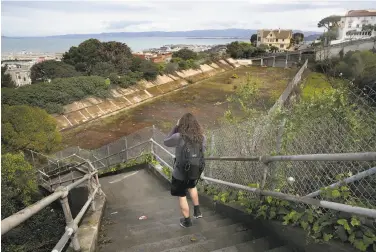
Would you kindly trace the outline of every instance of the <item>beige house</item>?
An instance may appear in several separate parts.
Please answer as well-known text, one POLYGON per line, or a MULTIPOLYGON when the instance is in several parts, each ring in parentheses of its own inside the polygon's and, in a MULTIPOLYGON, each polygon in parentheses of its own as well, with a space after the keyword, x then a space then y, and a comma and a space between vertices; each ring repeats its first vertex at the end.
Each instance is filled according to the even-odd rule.
POLYGON ((261 30, 257 30, 257 46, 259 46, 263 44, 270 46, 274 46, 278 48, 280 49, 278 50, 289 50, 290 42, 291 39, 293 34, 292 30, 280 30, 282 29, 274 30, 270 30, 265 29, 261 30))

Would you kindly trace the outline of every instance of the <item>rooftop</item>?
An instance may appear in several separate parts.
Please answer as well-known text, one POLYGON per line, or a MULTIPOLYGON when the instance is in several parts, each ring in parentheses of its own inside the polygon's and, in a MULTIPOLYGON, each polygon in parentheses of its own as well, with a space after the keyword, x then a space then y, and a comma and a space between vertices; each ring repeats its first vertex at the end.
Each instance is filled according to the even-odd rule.
POLYGON ((346 17, 359 17, 372 16, 376 16, 376 10, 350 10, 350 12, 349 10, 345 16, 346 17))

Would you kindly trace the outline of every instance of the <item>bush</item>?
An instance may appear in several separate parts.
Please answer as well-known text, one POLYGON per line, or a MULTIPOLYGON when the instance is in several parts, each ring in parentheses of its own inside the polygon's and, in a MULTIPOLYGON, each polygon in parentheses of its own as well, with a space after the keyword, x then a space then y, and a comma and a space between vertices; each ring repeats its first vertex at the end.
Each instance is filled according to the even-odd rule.
POLYGON ((108 78, 109 78, 111 84, 115 84, 116 85, 120 84, 120 79, 118 75, 119 74, 113 73, 111 73, 108 78))
POLYGON ((30 149, 38 152, 49 153, 61 143, 61 136, 57 129, 57 125, 55 119, 44 111, 44 110, 23 105, 11 106, 6 105, 2 107, 2 133, 1 137, 3 150, 10 151, 16 151, 30 149))
POLYGON ((179 67, 177 63, 176 63, 171 62, 167 64, 164 71, 167 74, 171 74, 175 73, 178 69, 179 67))
POLYGON ((49 60, 38 63, 32 66, 30 70, 30 76, 33 83, 37 82, 38 81, 44 81, 49 79, 73 77, 82 75, 82 73, 77 72, 74 66, 67 64, 66 63, 53 60, 49 60))
POLYGON ((192 51, 193 50, 186 49, 182 49, 178 51, 173 53, 172 57, 175 58, 181 58, 181 59, 186 61, 187 60, 191 60, 189 59, 196 60, 198 58, 198 54, 197 53, 192 51))
MULTIPOLYGON (((39 200, 43 197, 38 191, 36 180, 35 171, 33 167, 25 160, 22 153, 12 154, 9 153, 2 155, 1 162, 1 210, 1 218, 3 219, 19 211, 33 203, 39 200)), ((58 241, 64 232, 65 220, 61 209, 55 210, 49 206, 6 234, 2 236, 2 250, 7 252, 22 251, 50 251, 58 241)))
POLYGON ((129 72, 127 75, 123 76, 121 76, 119 80, 119 84, 118 85, 123 88, 126 88, 131 86, 137 84, 137 82, 141 80, 143 75, 143 73, 139 72, 129 72))
POLYGON ((56 79, 49 83, 42 83, 35 85, 26 86, 16 89, 2 88, 2 100, 3 104, 12 105, 26 105, 43 108, 49 113, 61 113, 62 111, 61 106, 80 100, 88 96, 92 95, 105 98, 108 93, 108 87, 105 82, 104 78, 96 76, 79 76, 81 77, 61 78, 56 79))

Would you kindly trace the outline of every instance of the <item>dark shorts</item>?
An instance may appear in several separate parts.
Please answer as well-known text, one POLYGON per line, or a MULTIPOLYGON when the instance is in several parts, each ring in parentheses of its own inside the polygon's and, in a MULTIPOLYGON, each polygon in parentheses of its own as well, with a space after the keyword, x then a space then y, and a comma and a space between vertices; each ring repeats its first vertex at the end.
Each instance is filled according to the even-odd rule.
POLYGON ((186 181, 178 180, 173 177, 172 176, 171 187, 171 195, 174 196, 185 197, 187 194, 187 190, 196 186, 197 182, 197 180, 192 180, 186 181))

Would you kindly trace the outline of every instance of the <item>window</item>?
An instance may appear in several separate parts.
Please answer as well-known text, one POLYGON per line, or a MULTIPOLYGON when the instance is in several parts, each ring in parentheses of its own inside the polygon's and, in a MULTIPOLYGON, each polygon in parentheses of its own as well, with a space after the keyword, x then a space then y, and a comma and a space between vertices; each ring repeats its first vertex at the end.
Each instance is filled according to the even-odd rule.
POLYGON ((272 46, 272 44, 269 44, 269 46, 272 46))
POLYGON ((284 44, 280 44, 280 48, 284 48, 284 44))
POLYGON ((261 37, 258 37, 258 41, 261 41, 261 37))
POLYGON ((272 34, 271 34, 268 36, 272 37, 272 34))
POLYGON ((351 22, 348 24, 348 28, 352 28, 352 24, 351 22))
POLYGON ((23 78, 24 82, 26 82, 26 77, 23 78))
POLYGON ((357 23, 356 28, 359 28, 361 26, 358 24, 357 23))
POLYGON ((279 39, 277 37, 276 41, 277 43, 279 39))

